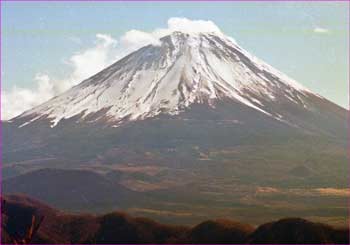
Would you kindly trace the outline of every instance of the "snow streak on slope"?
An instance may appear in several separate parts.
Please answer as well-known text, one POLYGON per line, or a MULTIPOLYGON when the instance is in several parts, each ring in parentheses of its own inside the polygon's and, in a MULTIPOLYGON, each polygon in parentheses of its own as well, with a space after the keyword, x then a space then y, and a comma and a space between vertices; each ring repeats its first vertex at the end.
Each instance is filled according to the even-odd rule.
POLYGON ((162 38, 159 46, 149 45, 138 50, 64 93, 37 107, 24 113, 20 117, 32 117, 26 124, 41 118, 49 118, 54 126, 63 119, 67 119, 79 115, 84 119, 88 115, 98 114, 93 120, 103 119, 113 125, 129 120, 138 120, 155 116, 161 113, 177 114, 194 103, 206 103, 210 106, 214 106, 219 99, 231 99, 236 102, 244 104, 279 120, 283 117, 279 113, 264 105, 265 101, 276 102, 282 97, 303 107, 307 106, 301 98, 312 93, 297 83, 248 53, 226 36, 212 33, 200 33, 192 34, 175 32, 170 35, 162 38))

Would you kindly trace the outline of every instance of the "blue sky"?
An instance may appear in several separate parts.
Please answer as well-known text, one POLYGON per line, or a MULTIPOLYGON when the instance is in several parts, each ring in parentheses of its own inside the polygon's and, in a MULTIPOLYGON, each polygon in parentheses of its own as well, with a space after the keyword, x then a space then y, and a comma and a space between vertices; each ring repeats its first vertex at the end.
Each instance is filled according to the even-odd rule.
MULTIPOLYGON (((13 95, 19 90, 30 92, 34 97, 30 99, 35 102, 35 94, 38 87, 38 78, 44 74, 48 80, 58 82, 67 78, 77 68, 72 65, 73 56, 92 49, 98 45, 96 34, 101 34, 113 38, 115 47, 120 44, 120 39, 128 30, 135 29, 149 32, 157 28, 166 28, 168 19, 172 17, 184 17, 191 19, 211 20, 226 34, 234 38, 244 48, 314 91, 339 104, 347 107, 349 54, 348 45, 349 7, 347 2, 311 2, 307 3, 285 2, 274 3, 259 2, 222 2, 218 3, 202 2, 132 2, 30 2, 2 2, 2 90, 9 100, 21 99, 19 95, 13 95)), ((3 111, 10 111, 10 101, 3 107, 3 111)), ((31 104, 15 110, 22 110, 35 104, 31 104)))

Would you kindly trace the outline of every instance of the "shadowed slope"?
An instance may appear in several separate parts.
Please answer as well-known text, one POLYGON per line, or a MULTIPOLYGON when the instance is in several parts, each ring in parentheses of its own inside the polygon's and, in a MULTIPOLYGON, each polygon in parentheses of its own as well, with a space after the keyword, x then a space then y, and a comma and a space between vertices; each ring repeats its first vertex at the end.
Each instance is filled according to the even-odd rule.
POLYGON ((278 221, 265 224, 258 227, 255 232, 251 235, 249 239, 249 243, 275 243, 292 244, 305 243, 309 244, 332 243, 338 243, 345 244, 349 242, 349 229, 336 229, 330 226, 324 224, 318 223, 314 223, 303 219, 297 218, 286 218, 278 221))
POLYGON ((203 244, 218 243, 222 244, 227 243, 229 244, 233 242, 236 243, 244 243, 247 237, 250 233, 254 231, 253 227, 249 225, 236 222, 230 220, 226 220, 220 219, 222 220, 212 220, 206 221, 194 227, 190 231, 187 236, 187 243, 196 243, 203 244))

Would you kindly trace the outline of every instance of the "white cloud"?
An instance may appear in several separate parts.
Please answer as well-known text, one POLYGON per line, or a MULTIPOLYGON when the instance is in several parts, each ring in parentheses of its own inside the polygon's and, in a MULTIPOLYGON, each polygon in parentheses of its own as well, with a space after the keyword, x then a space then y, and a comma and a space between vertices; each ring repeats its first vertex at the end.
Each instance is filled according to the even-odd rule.
POLYGON ((96 33, 97 43, 99 45, 100 45, 104 47, 115 46, 117 43, 117 41, 109 35, 105 34, 102 34, 98 33, 97 35, 96 33))
POLYGON ((186 33, 215 33, 221 35, 222 33, 220 29, 211 21, 199 20, 192 20, 185 18, 173 17, 167 20, 167 28, 158 28, 150 32, 146 32, 138 30, 131 30, 125 33, 120 39, 120 44, 118 54, 118 58, 126 54, 136 50, 142 47, 150 44, 155 46, 160 45, 159 38, 170 34, 173 32, 178 31, 186 33))
POLYGON ((154 35, 151 33, 149 33, 137 30, 131 30, 127 32, 121 37, 121 44, 127 46, 140 46, 140 45, 144 46, 149 44, 156 45, 156 46, 161 44, 160 43, 159 38, 154 35))
POLYGON ((34 78, 35 88, 24 88, 15 86, 9 91, 5 91, 2 93, 1 114, 2 121, 10 119, 35 106, 40 104, 61 93, 101 70, 110 64, 114 61, 112 53, 117 41, 108 35, 102 34, 97 34, 96 39, 95 46, 73 54, 66 63, 72 68, 72 72, 66 77, 62 79, 54 78, 50 77, 48 74, 42 73, 38 73, 34 78))
POLYGON ((328 30, 328 29, 320 27, 315 27, 313 30, 314 33, 318 33, 323 34, 331 32, 328 30))
POLYGON ((120 39, 120 44, 117 49, 115 53, 115 56, 116 60, 117 60, 130 53, 144 46, 148 45, 152 45, 156 46, 160 45, 159 36, 155 35, 154 33, 150 33, 138 30, 130 30, 125 33, 120 39))
MULTIPOLYGON (((159 37, 160 38, 175 31, 179 31, 187 33, 210 32, 210 33, 223 34, 220 30, 212 21, 204 20, 192 20, 185 18, 174 17, 169 19, 167 23, 167 28, 159 28, 150 32, 146 32, 138 30, 130 30, 120 37, 119 42, 110 35, 100 33, 96 34, 96 39, 94 46, 78 52, 72 55, 65 63, 71 68, 72 72, 63 78, 55 78, 43 73, 38 73, 33 80, 36 84, 34 88, 23 88, 15 86, 9 91, 4 91, 2 95, 1 115, 3 120, 8 120, 35 106, 40 104, 61 93, 98 72, 119 59, 143 46, 150 45, 160 45, 159 37)), ((82 40, 76 37, 69 38, 74 42, 81 44, 82 40)))
POLYGON ((68 79, 60 82, 60 90, 65 90, 79 83, 83 80, 93 75, 101 70, 107 66, 111 64, 111 53, 114 48, 118 42, 109 35, 103 34, 97 34, 96 39, 95 46, 86 50, 77 53, 70 57, 68 64, 70 64, 73 69, 73 72, 68 79))
POLYGON ((182 18, 174 17, 168 20, 168 28, 171 32, 174 31, 179 31, 187 33, 195 33, 206 32, 211 33, 222 34, 222 33, 218 27, 211 21, 207 20, 208 21, 202 20, 191 20, 186 18, 182 18))
POLYGON ((7 91, 3 92, 2 97, 1 109, 2 115, 2 119, 8 119, 14 116, 18 115, 24 111, 29 109, 37 105, 46 101, 51 98, 55 95, 54 89, 54 85, 48 76, 44 74, 37 74, 34 79, 36 82, 36 87, 33 89, 19 88, 21 87, 14 86, 11 91, 7 92, 7 91))

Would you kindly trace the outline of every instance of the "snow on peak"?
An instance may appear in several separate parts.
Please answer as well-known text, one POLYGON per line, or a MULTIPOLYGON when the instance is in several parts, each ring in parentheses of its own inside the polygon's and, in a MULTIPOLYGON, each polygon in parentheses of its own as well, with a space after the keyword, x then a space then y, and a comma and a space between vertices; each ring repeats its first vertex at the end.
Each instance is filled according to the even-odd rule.
MULTIPOLYGON (((197 32, 175 31, 168 35, 161 38, 159 45, 148 45, 134 52, 64 93, 35 108, 24 113, 20 117, 30 116, 31 120, 27 124, 40 118, 49 118, 54 126, 63 119, 67 119, 79 115, 81 119, 89 118, 102 119, 116 125, 128 120, 139 120, 165 113, 173 115, 179 113, 194 103, 207 103, 210 107, 215 101, 225 98, 241 103, 280 120, 280 115, 265 108, 264 102, 277 100, 281 96, 287 98, 293 103, 298 103, 305 107, 299 96, 309 92, 305 88, 247 52, 237 45, 234 40, 222 34, 220 30, 213 27, 212 31, 202 31, 199 22, 197 32)), ((186 20, 171 20, 178 26, 186 27, 186 20)))

